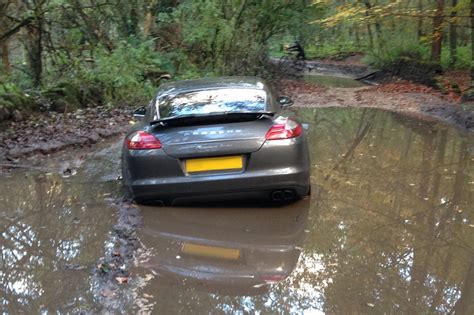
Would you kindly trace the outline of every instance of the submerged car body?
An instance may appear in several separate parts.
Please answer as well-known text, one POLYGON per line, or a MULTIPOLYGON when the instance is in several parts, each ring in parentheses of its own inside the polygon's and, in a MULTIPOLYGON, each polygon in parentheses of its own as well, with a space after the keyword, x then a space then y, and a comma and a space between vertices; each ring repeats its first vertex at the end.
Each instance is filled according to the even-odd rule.
POLYGON ((139 110, 143 117, 126 136, 122 152, 122 169, 124 184, 131 194, 132 198, 138 201, 149 201, 160 200, 168 203, 178 198, 243 197, 270 198, 276 200, 294 199, 309 194, 309 155, 304 128, 295 120, 282 114, 284 105, 290 102, 288 98, 277 99, 261 79, 251 77, 227 77, 221 78, 181 81, 163 85, 147 108, 139 110))

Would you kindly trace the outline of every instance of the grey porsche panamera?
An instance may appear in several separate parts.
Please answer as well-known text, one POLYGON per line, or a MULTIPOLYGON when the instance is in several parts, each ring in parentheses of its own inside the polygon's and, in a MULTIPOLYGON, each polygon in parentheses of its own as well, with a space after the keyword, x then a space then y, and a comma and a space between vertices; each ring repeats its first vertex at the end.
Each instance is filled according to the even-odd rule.
POLYGON ((138 202, 160 201, 169 204, 179 200, 200 199, 270 199, 276 201, 297 199, 310 194, 309 155, 305 131, 302 125, 293 118, 285 115, 285 108, 293 103, 286 97, 277 97, 261 79, 254 77, 222 77, 218 78, 172 82, 160 86, 156 96, 147 107, 137 109, 133 114, 139 120, 126 135, 122 151, 122 172, 124 185, 132 198, 138 202))

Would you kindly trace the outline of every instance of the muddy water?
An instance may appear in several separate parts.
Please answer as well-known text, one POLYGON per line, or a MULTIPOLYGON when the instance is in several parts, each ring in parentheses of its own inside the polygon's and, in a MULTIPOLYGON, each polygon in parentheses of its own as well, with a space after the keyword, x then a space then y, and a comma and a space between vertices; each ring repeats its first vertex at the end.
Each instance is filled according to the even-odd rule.
POLYGON ((106 149, 100 150, 88 158, 80 157, 84 152, 73 152, 58 159, 43 161, 42 166, 29 171, 17 170, 2 175, 0 181, 0 310, 14 314, 19 313, 33 313, 57 311, 67 313, 76 313, 80 311, 94 312, 99 310, 94 292, 91 288, 93 270, 108 245, 112 244, 111 228, 115 223, 117 215, 112 203, 119 195, 119 184, 109 179, 119 175, 108 166, 116 163, 116 154, 110 154, 118 149, 117 145, 108 145, 106 149), (108 156, 114 156, 112 164, 108 156), (94 165, 88 162, 99 162, 94 165))
POLYGON ((352 78, 347 76, 334 74, 330 75, 318 74, 307 74, 302 77, 301 80, 308 82, 314 83, 321 86, 341 88, 353 88, 366 86, 365 84, 352 78))
POLYGON ((223 205, 172 208, 134 207, 142 219, 140 228, 124 233, 117 229, 117 222, 126 223, 131 206, 116 206, 120 197, 119 186, 115 179, 118 172, 118 144, 108 146, 74 164, 77 174, 64 178, 56 162, 49 163, 51 173, 39 171, 17 171, 0 178, 0 244, 2 252, 0 267, 1 284, 0 305, 7 312, 13 313, 43 310, 66 312, 97 312, 101 311, 137 313, 241 313, 256 310, 265 313, 325 313, 348 314, 449 313, 474 314, 474 140, 444 125, 414 120, 399 115, 375 110, 312 109, 298 111, 299 118, 309 125, 309 138, 312 155, 312 195, 310 199, 279 207, 223 205), (115 279, 98 274, 96 266, 113 253, 117 242, 135 250, 134 255, 122 261, 127 271, 128 283, 119 285, 115 279))

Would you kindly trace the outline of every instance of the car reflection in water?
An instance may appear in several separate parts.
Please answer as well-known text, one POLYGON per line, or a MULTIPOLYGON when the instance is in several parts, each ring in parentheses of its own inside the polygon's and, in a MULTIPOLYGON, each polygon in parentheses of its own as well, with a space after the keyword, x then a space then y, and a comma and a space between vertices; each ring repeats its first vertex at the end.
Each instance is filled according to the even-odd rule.
POLYGON ((142 206, 144 227, 140 236, 140 240, 145 249, 138 257, 137 267, 150 270, 156 275, 153 285, 177 284, 210 292, 238 295, 250 295, 261 294, 267 291, 270 284, 282 281, 288 277, 294 269, 301 253, 301 248, 305 235, 305 229, 308 218, 309 197, 293 203, 277 207, 262 207, 224 208, 216 206, 209 208, 155 208, 142 206))

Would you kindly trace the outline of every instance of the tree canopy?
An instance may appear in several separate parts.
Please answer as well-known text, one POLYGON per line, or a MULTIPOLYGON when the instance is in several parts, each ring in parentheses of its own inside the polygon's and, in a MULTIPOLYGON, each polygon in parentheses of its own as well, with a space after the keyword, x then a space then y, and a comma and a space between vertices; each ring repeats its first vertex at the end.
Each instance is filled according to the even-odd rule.
POLYGON ((223 1, 211 0, 84 0, 4 0, 0 6, 0 46, 2 54, 0 81, 0 104, 3 108, 11 106, 12 101, 1 94, 29 90, 39 93, 38 98, 48 95, 48 103, 54 103, 54 92, 71 95, 79 93, 85 102, 108 103, 143 101, 148 98, 163 77, 186 78, 202 76, 243 74, 269 76, 268 56, 281 54, 283 45, 296 41, 302 42, 310 57, 320 57, 357 52, 365 54, 365 61, 378 66, 389 66, 401 58, 409 58, 446 69, 467 69, 472 65, 471 38, 471 12, 473 4, 467 0, 400 0, 396 1, 376 0, 340 0, 336 1, 318 0, 227 0, 223 1))

